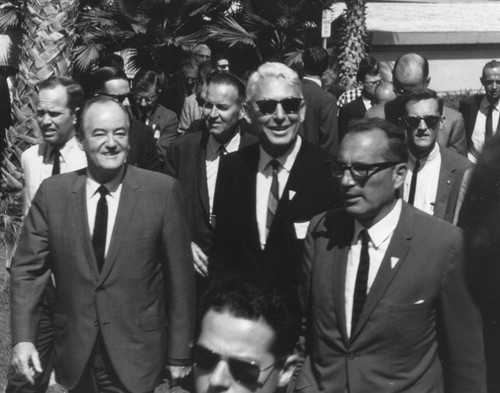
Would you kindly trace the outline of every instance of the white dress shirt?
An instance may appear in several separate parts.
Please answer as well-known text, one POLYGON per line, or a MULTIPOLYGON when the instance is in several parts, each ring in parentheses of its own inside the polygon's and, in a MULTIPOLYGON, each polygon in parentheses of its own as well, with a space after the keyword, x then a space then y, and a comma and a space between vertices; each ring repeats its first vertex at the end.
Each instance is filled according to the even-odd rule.
MULTIPOLYGON (((477 115, 476 120, 473 131, 471 137, 471 143, 472 145, 468 153, 468 157, 471 162, 476 163, 479 155, 482 152, 484 144, 487 114, 490 103, 485 96, 483 97, 477 115)), ((492 114, 493 136, 496 132, 499 120, 500 100, 495 106, 492 114)))
POLYGON ((373 106, 372 104, 372 100, 367 98, 362 95, 362 97, 363 103, 367 111, 373 106))
MULTIPOLYGON (((395 229, 399 220, 402 208, 402 201, 398 200, 392 210, 382 219, 370 228, 367 229, 370 238, 368 251, 370 260, 367 287, 367 293, 369 293, 391 240, 395 229)), ((345 291, 346 326, 348 335, 351 336, 351 329, 353 305, 355 286, 361 251, 361 239, 359 235, 362 229, 366 229, 355 220, 355 226, 353 238, 348 255, 346 272, 345 291)))
MULTIPOLYGON (((434 148, 427 157, 420 159, 420 168, 418 172, 416 187, 415 191, 414 206, 415 207, 433 216, 435 207, 441 164, 441 156, 437 142, 434 148)), ((410 152, 409 154, 408 171, 404 184, 404 193, 403 198, 406 203, 409 196, 411 181, 413 174, 413 169, 415 165, 416 159, 410 152)))
POLYGON ((256 185, 256 212, 260 243, 263 250, 267 242, 266 234, 267 232, 266 227, 268 202, 272 181, 272 177, 273 171, 270 165, 271 160, 276 159, 281 165, 278 173, 279 193, 280 200, 286 187, 289 176, 301 146, 302 141, 299 135, 294 144, 286 153, 279 157, 273 158, 260 146, 260 152, 257 176, 256 185))
MULTIPOLYGON (((208 139, 206 151, 206 166, 207 184, 209 199, 210 214, 212 214, 215 193, 215 189, 220 159, 220 149, 219 151, 220 144, 211 134, 208 139)), ((228 143, 224 144, 227 153, 236 152, 239 148, 241 137, 239 130, 228 143)))
MULTIPOLYGON (((110 181, 104 184, 108 191, 106 198, 108 209, 107 230, 106 235, 105 256, 107 255, 116 219, 122 187, 123 171, 120 175, 114 178, 110 181)), ((101 184, 97 182, 88 175, 87 174, 86 185, 86 195, 87 211, 89 230, 92 239, 94 229, 96 212, 97 210, 97 205, 101 195, 97 191, 101 184)))

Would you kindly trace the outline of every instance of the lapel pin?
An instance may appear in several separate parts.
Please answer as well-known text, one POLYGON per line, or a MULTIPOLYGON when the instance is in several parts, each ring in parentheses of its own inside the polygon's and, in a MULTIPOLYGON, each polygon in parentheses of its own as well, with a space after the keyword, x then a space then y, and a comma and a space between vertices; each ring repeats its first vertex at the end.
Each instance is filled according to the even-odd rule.
POLYGON ((391 257, 391 269, 393 269, 399 261, 399 258, 395 257, 391 257))

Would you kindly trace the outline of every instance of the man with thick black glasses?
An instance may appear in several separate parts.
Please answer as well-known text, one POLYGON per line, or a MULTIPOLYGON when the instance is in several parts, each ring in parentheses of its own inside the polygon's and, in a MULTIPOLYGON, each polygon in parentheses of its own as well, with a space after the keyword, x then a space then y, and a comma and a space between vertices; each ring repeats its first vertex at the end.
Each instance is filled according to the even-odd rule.
POLYGON ((204 299, 201 330, 197 342, 192 349, 196 393, 224 392, 245 393, 273 393, 286 386, 293 375, 297 358, 292 354, 298 335, 298 313, 283 294, 270 284, 254 278, 229 277, 215 285, 209 290, 204 299))
POLYGON ((209 274, 213 277, 228 271, 257 272, 264 274, 289 290, 291 296, 296 296, 300 256, 303 248, 303 241, 310 218, 324 210, 338 205, 333 178, 329 176, 326 164, 326 152, 298 136, 306 109, 300 81, 296 73, 282 63, 264 63, 248 80, 246 91, 246 112, 251 125, 256 128, 260 143, 228 155, 220 164, 214 204, 214 212, 216 222, 212 255, 209 261, 209 274))
POLYGON ((406 176, 408 155, 405 133, 396 126, 379 119, 371 119, 352 125, 341 143, 338 161, 330 163, 332 176, 339 180, 345 208, 329 211, 312 219, 306 239, 300 279, 300 304, 306 323, 306 347, 309 352, 295 385, 295 391, 339 393, 391 392, 419 393, 424 392, 485 392, 485 366, 480 316, 467 287, 464 271, 461 233, 457 227, 424 213, 401 201, 397 196, 406 176))
POLYGON ((471 163, 467 158, 437 143, 437 136, 443 125, 443 100, 432 90, 425 88, 419 88, 407 93, 405 107, 406 114, 403 118, 403 122, 406 129, 409 153, 408 166, 408 174, 404 183, 403 199, 410 204, 431 215, 449 222, 456 223, 468 183, 469 175, 464 176, 471 163))
POLYGON ((467 97, 460 101, 459 110, 464 117, 466 137, 468 148, 468 158, 475 163, 485 144, 487 144, 500 128, 500 106, 499 102, 500 94, 500 61, 492 60, 483 67, 481 81, 486 94, 479 94, 471 97, 467 97))

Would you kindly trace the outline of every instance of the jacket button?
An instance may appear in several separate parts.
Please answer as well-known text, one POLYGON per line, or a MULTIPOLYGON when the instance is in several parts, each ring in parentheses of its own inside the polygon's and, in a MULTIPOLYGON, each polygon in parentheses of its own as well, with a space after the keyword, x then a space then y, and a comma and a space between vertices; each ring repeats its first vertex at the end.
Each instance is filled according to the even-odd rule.
POLYGON ((349 352, 348 355, 349 360, 354 360, 355 356, 356 358, 355 352, 349 352))
POLYGON ((98 327, 99 325, 97 320, 95 321, 94 322, 94 327, 98 327))

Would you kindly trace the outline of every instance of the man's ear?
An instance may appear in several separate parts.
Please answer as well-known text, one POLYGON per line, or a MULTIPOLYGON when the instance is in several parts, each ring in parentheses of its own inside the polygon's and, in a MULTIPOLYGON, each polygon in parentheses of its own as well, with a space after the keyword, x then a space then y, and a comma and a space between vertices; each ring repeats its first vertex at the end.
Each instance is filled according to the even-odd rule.
POLYGON ((250 107, 251 105, 251 103, 245 102, 242 106, 243 115, 243 119, 244 117, 250 125, 251 124, 253 123, 251 113, 251 111, 254 109, 250 107))
POLYGON ((306 106, 305 100, 303 99, 300 105, 299 114, 299 119, 300 123, 304 122, 305 118, 306 110, 307 109, 306 106))
POLYGON ((425 82, 424 85, 424 87, 428 87, 430 83, 431 79, 430 75, 425 82))
POLYGON ((299 354, 294 354, 287 357, 280 371, 278 385, 280 387, 284 387, 288 385, 292 378, 299 360, 299 354))
POLYGON ((400 163, 396 165, 393 174, 394 172, 394 185, 395 189, 399 189, 404 183, 404 181, 406 177, 408 168, 407 167, 407 163, 400 163))
POLYGON ((481 84, 484 86, 485 84, 483 77, 480 77, 481 84))

